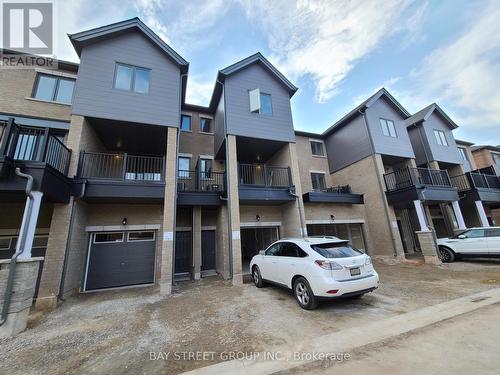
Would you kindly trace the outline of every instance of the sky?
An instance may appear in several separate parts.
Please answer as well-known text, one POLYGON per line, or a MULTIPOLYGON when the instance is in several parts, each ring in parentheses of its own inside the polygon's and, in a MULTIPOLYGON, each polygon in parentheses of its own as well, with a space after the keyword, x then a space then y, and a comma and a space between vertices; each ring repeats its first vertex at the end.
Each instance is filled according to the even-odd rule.
POLYGON ((70 0, 56 0, 56 57, 77 62, 77 57, 66 35, 137 16, 190 63, 186 102, 207 106, 213 89, 217 71, 258 51, 264 55, 300 89, 291 100, 295 130, 322 132, 358 104, 382 87, 387 88, 411 114, 436 101, 459 126, 454 137, 480 144, 500 144, 500 5, 498 0, 327 0, 323 1, 291 0, 70 0))

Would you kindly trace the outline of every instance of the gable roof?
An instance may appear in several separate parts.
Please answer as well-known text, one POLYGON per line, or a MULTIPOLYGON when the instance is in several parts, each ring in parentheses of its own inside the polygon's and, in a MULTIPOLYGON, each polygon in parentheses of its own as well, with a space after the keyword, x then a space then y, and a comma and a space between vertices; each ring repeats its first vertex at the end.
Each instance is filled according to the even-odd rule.
POLYGON ((294 85, 280 72, 259 52, 254 54, 227 67, 218 71, 217 77, 208 108, 213 112, 214 112, 218 104, 222 91, 221 83, 229 76, 255 63, 258 63, 278 80, 285 88, 291 97, 299 89, 294 85))
POLYGON ((167 44, 138 18, 137 17, 126 20, 100 27, 73 34, 67 34, 79 57, 80 56, 82 48, 90 44, 118 35, 135 30, 139 31, 155 45, 172 61, 180 68, 183 73, 188 72, 189 63, 184 59, 167 44))
POLYGON ((458 125, 435 103, 433 103, 417 112, 413 115, 405 120, 406 127, 410 127, 428 119, 433 112, 436 110, 445 121, 451 130, 458 128, 458 125))
POLYGON ((321 135, 325 137, 338 129, 342 126, 346 124, 348 120, 349 120, 356 116, 362 110, 368 108, 372 105, 383 96, 387 99, 392 106, 405 118, 409 118, 410 114, 385 88, 382 88, 357 106, 327 129, 327 130, 321 135))
POLYGON ((254 54, 221 70, 219 70, 218 75, 218 79, 222 81, 227 77, 255 63, 259 63, 275 77, 288 91, 291 97, 299 89, 295 86, 280 72, 259 52, 254 54))
POLYGON ((471 148, 472 152, 477 151, 484 149, 491 151, 500 152, 500 145, 496 146, 488 145, 479 145, 477 146, 472 146, 471 148))

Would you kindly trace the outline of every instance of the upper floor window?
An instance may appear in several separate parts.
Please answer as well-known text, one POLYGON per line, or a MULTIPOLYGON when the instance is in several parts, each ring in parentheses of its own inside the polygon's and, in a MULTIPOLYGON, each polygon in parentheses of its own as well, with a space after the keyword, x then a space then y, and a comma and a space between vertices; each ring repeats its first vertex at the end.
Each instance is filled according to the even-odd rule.
POLYGON ((114 88, 122 90, 133 91, 138 93, 147 94, 149 93, 150 79, 150 75, 151 71, 150 69, 129 65, 118 63, 116 63, 115 75, 114 84, 114 88))
POLYGON ((187 115, 182 115, 181 118, 181 125, 180 130, 183 131, 191 131, 191 116, 187 115))
POLYGON ((256 113, 268 115, 272 115, 272 99, 270 94, 260 92, 260 89, 255 89, 250 91, 249 90, 250 110, 252 113, 256 113))
POLYGON ((461 147, 458 147, 458 149, 460 156, 463 161, 468 161, 467 152, 466 154, 466 149, 461 147))
POLYGON ((200 178, 202 179, 207 178, 211 178, 212 166, 213 159, 209 159, 201 158, 199 161, 199 170, 200 178))
POLYGON ((71 104, 75 80, 61 77, 42 74, 38 74, 33 96, 33 98, 50 101, 68 104, 71 104))
POLYGON ((438 144, 444 146, 448 146, 448 143, 444 132, 440 130, 434 130, 434 134, 437 142, 438 144))
POLYGON ((388 136, 390 137, 397 138, 397 135, 394 123, 392 120, 389 120, 380 118, 380 122, 382 130, 384 136, 388 136))
POLYGON ((213 132, 212 131, 211 124, 211 119, 200 117, 200 132, 209 133, 213 132))
POLYGON ((500 154, 492 153, 492 157, 494 164, 499 165, 500 167, 500 154))
POLYGON ((324 156, 324 153, 323 142, 317 141, 310 141, 311 149, 312 154, 316 156, 324 156))
POLYGON ((326 188, 325 174, 324 173, 312 172, 311 174, 311 178, 312 186, 313 190, 325 190, 326 188))
POLYGON ((189 178, 190 162, 191 159, 188 157, 178 157, 178 177, 183 178, 189 178))

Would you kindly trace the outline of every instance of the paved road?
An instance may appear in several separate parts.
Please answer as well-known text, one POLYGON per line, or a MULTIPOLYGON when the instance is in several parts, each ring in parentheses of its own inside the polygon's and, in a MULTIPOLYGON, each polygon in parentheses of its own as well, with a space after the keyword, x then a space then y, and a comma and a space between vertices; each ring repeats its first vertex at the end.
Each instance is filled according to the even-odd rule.
POLYGON ((500 374, 500 304, 495 304, 436 324, 403 337, 369 346, 352 352, 353 359, 333 366, 317 363, 304 366, 300 369, 293 369, 288 373, 332 374, 338 375, 347 374, 440 374, 500 374))

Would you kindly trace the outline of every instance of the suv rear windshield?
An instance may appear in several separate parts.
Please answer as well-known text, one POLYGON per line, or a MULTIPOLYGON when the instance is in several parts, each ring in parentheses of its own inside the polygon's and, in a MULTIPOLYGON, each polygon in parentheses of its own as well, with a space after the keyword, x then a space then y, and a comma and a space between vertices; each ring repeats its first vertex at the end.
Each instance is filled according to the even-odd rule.
POLYGON ((311 245, 311 248, 322 256, 326 258, 342 258, 358 256, 363 253, 350 245, 346 242, 342 242, 338 243, 327 243, 321 244, 311 245))

